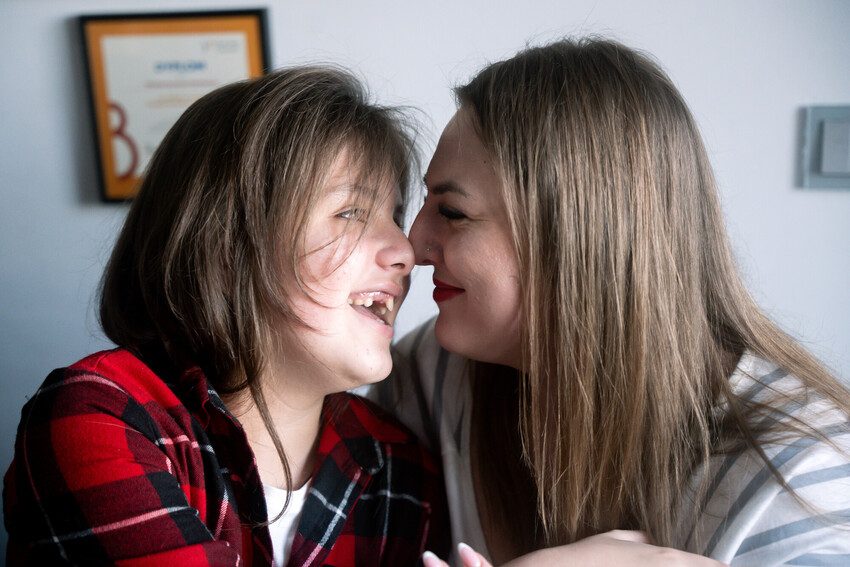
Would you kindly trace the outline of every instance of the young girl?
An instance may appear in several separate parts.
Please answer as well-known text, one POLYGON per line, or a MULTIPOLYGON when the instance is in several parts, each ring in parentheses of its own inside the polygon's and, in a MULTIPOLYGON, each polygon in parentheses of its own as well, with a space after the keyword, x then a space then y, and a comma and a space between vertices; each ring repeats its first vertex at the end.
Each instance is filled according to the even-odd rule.
POLYGON ((411 435, 369 403, 341 391, 383 379, 390 372, 392 325, 414 257, 398 221, 411 170, 412 140, 393 111, 369 103, 359 82, 343 71, 321 68, 294 68, 218 89, 192 105, 172 128, 154 156, 109 262, 102 285, 101 318, 106 334, 119 346, 53 372, 23 409, 13 464, 6 476, 4 498, 9 564, 236 565, 403 565, 416 563, 425 546, 445 546, 445 506, 438 469, 411 435))
MULTIPOLYGON (((556 42, 490 65, 457 91, 460 109, 444 131, 425 178, 429 195, 410 232, 418 264, 433 265, 438 317, 402 342, 397 374, 380 387, 402 385, 399 400, 385 390, 383 399, 443 456, 454 541, 465 541, 498 564, 508 560, 535 565, 616 565, 700 562, 698 558, 625 540, 642 537, 608 530, 644 530, 652 542, 739 565, 850 565, 850 393, 828 371, 765 316, 744 288, 733 263, 709 161, 693 118, 673 84, 653 61, 615 42, 590 40, 556 42)), ((483 558, 465 549, 471 565, 483 558)))

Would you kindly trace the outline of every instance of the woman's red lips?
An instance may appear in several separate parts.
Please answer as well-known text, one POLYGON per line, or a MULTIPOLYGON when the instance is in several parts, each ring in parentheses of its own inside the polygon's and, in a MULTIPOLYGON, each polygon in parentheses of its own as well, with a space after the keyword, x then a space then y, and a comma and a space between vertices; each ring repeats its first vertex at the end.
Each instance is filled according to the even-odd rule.
POLYGON ((451 285, 441 281, 436 278, 433 278, 433 282, 435 286, 433 293, 433 298, 435 302, 439 303, 452 298, 464 292, 466 290, 451 285))

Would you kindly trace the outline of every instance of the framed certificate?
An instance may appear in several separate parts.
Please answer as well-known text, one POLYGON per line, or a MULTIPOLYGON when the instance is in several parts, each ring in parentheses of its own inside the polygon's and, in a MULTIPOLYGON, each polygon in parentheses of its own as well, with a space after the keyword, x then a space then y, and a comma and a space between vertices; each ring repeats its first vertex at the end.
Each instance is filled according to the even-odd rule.
POLYGON ((265 9, 244 11, 106 15, 86 15, 79 18, 85 54, 102 196, 107 202, 131 199, 136 193, 139 180, 153 153, 168 130, 187 107, 200 97, 222 85, 264 74, 269 67, 265 9))

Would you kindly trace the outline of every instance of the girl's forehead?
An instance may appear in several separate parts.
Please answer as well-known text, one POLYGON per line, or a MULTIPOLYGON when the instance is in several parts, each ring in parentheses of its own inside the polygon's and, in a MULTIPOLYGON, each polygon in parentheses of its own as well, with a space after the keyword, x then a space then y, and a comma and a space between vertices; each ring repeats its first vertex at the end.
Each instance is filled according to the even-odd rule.
POLYGON ((324 183, 325 194, 337 193, 348 196, 355 195, 389 195, 397 191, 400 195, 400 189, 390 175, 386 164, 382 163, 365 164, 349 159, 349 152, 343 151, 334 161, 330 167, 324 183))

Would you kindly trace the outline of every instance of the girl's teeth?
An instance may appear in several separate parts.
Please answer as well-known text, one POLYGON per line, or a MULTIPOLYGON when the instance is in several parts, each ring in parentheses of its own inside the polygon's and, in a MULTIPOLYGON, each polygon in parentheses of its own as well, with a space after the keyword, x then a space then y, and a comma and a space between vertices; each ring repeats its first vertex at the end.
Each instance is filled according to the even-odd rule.
POLYGON ((380 315, 385 315, 387 312, 388 311, 387 308, 381 307, 378 311, 380 315))
MULTIPOLYGON (((375 302, 373 297, 369 297, 361 298, 363 297, 355 299, 349 298, 348 300, 348 304, 354 306, 358 306, 371 307, 375 302)), ((392 312, 394 309, 394 297, 389 297, 385 300, 384 307, 381 308, 381 314, 385 314, 387 311, 392 312)))

